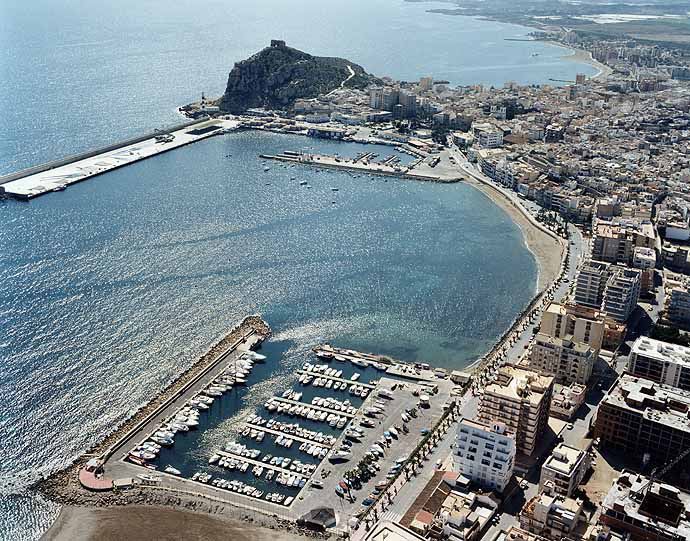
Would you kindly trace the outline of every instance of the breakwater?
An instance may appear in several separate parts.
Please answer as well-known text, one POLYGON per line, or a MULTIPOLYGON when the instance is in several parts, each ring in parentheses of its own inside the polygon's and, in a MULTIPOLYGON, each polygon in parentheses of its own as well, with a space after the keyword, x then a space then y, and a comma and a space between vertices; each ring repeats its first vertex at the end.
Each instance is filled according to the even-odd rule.
POLYGON ((63 504, 96 505, 105 498, 104 505, 110 500, 110 496, 88 491, 81 487, 78 477, 79 470, 92 458, 108 458, 143 425, 152 417, 165 408, 167 404, 186 390, 192 383, 223 358, 230 348, 239 344, 250 335, 256 335, 259 342, 265 340, 271 333, 270 326, 257 315, 247 317, 214 345, 193 364, 162 390, 148 403, 101 441, 89 449, 71 464, 36 484, 35 488, 50 500, 63 504))
POLYGON ((0 194, 22 200, 28 200, 51 192, 62 191, 71 185, 101 174, 224 132, 236 129, 238 122, 218 119, 188 122, 169 128, 59 160, 50 162, 0 177, 0 194))

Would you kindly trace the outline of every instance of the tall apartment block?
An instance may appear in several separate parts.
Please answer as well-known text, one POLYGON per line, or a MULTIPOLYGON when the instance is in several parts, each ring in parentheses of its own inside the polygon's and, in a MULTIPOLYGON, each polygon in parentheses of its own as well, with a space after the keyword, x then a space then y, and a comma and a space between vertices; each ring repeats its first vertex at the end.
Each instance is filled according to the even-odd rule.
POLYGON ((637 305, 640 294, 640 270, 615 266, 611 268, 611 275, 606 285, 602 307, 603 311, 612 319, 620 323, 625 323, 637 305))
POLYGON ((525 455, 533 455, 540 437, 546 428, 554 382, 553 376, 546 376, 527 368, 510 365, 505 365, 499 369, 497 381, 485 387, 480 402, 478 414, 479 420, 485 424, 501 423, 505 425, 507 432, 515 436, 517 451, 525 455))
POLYGON ((587 344, 597 353, 601 349, 605 333, 605 325, 603 315, 598 310, 572 304, 565 305, 552 302, 542 315, 540 326, 540 333, 557 338, 565 338, 569 336, 575 341, 587 344))
POLYGON ((478 484, 490 489, 502 492, 510 481, 513 472, 516 449, 514 436, 507 433, 505 426, 500 423, 486 424, 476 420, 462 419, 458 425, 456 443, 453 455, 454 470, 464 475, 478 484))
POLYGON ((579 271, 576 279, 575 296, 576 303, 580 305, 600 309, 602 304, 605 289, 609 276, 609 270, 610 264, 601 261, 591 260, 587 260, 583 265, 579 271))
MULTIPOLYGON (((636 457, 641 461, 648 460, 651 467, 662 466, 678 456, 682 451, 690 447, 690 392, 627 374, 624 374, 600 403, 594 428, 594 438, 600 438, 601 444, 631 457, 636 457)), ((687 465, 690 461, 686 459, 678 466, 687 465)))
POLYGON ((538 332, 530 353, 529 367, 543 374, 554 376, 560 382, 568 384, 575 383, 585 385, 591 376, 596 358, 595 351, 585 343, 572 340, 572 335, 568 335, 564 338, 559 338, 546 335, 538 332))

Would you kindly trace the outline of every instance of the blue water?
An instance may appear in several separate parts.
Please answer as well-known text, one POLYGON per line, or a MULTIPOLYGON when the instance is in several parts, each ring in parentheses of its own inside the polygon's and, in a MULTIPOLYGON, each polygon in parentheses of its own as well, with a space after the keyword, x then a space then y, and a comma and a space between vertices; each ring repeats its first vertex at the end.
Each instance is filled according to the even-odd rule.
POLYGON ((411 3, 400 0, 354 0, 342 2, 314 0, 241 2, 237 0, 208 0, 201 4, 195 1, 131 0, 83 2, 79 0, 35 0, 31 2, 0 1, 0 174, 112 142, 125 136, 136 135, 178 120, 175 107, 199 99, 202 92, 210 96, 222 94, 232 64, 267 46, 271 38, 284 39, 290 45, 315 54, 346 57, 374 74, 412 81, 427 75, 456 84, 483 84, 501 86, 506 81, 547 84, 549 79, 573 80, 576 73, 595 74, 595 68, 562 59, 567 50, 542 43, 510 42, 503 38, 523 37, 531 30, 519 26, 426 12, 433 7, 449 7, 444 3, 411 3))
MULTIPOLYGON (((93 179, 28 203, 0 202, 0 450, 0 539, 32 539, 47 527, 58 508, 23 492, 23 487, 76 457, 140 406, 247 313, 260 312, 273 326, 274 372, 252 388, 225 420, 199 437, 227 436, 237 415, 254 408, 292 375, 314 343, 324 341, 459 369, 485 351, 534 293, 536 268, 515 224, 482 194, 465 185, 438 185, 270 165, 266 173, 257 154, 314 146, 317 151, 352 155, 366 147, 247 132, 207 140, 93 179), (313 188, 299 187, 299 180, 307 180, 313 188)), ((276 1, 253 4, 219 1, 85 3, 63 0, 18 3, 0 0, 0 172, 7 172, 177 121, 175 107, 206 93, 221 93, 230 66, 276 37, 314 53, 346 56, 378 74, 410 79, 429 74, 457 83, 519 81, 543 82, 588 69, 560 59, 563 50, 536 43, 504 42, 502 37, 525 35, 526 28, 424 13, 429 6, 382 0, 328 4, 307 0, 298 6, 276 1)), ((388 146, 377 150, 383 156, 392 153, 388 146)))

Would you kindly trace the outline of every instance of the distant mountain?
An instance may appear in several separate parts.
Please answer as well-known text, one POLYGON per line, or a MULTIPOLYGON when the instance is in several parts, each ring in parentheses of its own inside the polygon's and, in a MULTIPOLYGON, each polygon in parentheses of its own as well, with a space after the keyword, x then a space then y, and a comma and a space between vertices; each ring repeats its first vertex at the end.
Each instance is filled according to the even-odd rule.
POLYGON ((372 82, 379 82, 376 78, 366 73, 362 67, 342 58, 318 57, 287 46, 281 40, 272 40, 271 45, 243 61, 236 63, 229 75, 225 93, 218 103, 222 110, 238 114, 249 108, 260 107, 271 109, 288 109, 298 98, 312 98, 340 87, 343 82, 345 87, 364 88, 372 82))

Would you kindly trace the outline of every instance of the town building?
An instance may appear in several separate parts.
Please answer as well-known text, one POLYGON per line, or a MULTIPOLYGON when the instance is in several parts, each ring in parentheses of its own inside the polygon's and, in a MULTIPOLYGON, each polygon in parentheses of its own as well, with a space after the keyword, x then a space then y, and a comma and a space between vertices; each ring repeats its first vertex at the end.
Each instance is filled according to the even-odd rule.
MULTIPOLYGON (((601 444, 630 457, 636 457, 642 462, 651 462, 651 466, 662 466, 673 459, 690 446, 690 392, 627 374, 624 374, 602 400, 599 406, 593 432, 595 438, 599 438, 601 444)), ((687 459, 681 464, 688 464, 687 459)))
POLYGON ((633 263, 633 267, 640 270, 640 281, 641 293, 645 294, 652 290, 654 286, 654 270, 656 266, 656 253, 654 249, 640 246, 634 248, 633 263))
POLYGON ((561 442, 552 452, 542 466, 539 486, 541 491, 550 494, 556 494, 564 496, 572 496, 591 466, 591 458, 588 452, 568 445, 561 442))
POLYGON ((655 235, 653 225, 647 220, 635 219, 615 220, 611 222, 605 221, 598 223, 594 229, 592 241, 592 259, 612 263, 631 264, 634 256, 634 248, 639 247, 654 248, 655 242, 655 235))
POLYGON ((600 523, 623 535, 631 541, 687 541, 690 537, 690 494, 669 484, 659 482, 635 473, 625 472, 613 482, 601 505, 600 523))
POLYGON ((310 127, 307 132, 307 135, 311 137, 333 139, 342 139, 346 134, 346 130, 340 128, 328 127, 310 127))
POLYGON ((553 337, 560 338, 572 337, 572 340, 589 345, 597 354, 603 345, 605 327, 603 315, 597 310, 574 304, 567 304, 551 303, 543 313, 540 325, 540 333, 553 337))
POLYGON ((498 506, 496 502, 486 496, 480 496, 473 492, 461 492, 453 490, 446 496, 436 517, 435 523, 440 527, 444 538, 450 541, 479 541, 490 520, 495 514, 498 506))
POLYGON ((443 538, 458 541, 479 541, 483 533, 488 527, 497 510, 498 506, 495 496, 471 491, 468 487, 469 482, 463 475, 453 472, 436 471, 412 504, 398 522, 402 526, 427 538, 438 539, 443 538))
POLYGON ((420 90, 425 91, 427 91, 432 90, 433 86, 433 78, 429 76, 425 77, 421 77, 419 82, 419 86, 420 90))
POLYGON ((454 470, 482 486, 491 490, 502 492, 510 481, 513 472, 516 449, 514 435, 508 434, 504 425, 500 423, 486 424, 476 420, 462 419, 458 425, 456 443, 453 454, 454 470))
POLYGON ((610 270, 611 274, 604 291, 604 297, 602 307, 607 316, 620 323, 625 323, 636 307, 640 294, 640 270, 616 266, 612 266, 610 270))
POLYGON ((520 513, 519 520, 521 529, 534 533, 552 541, 560 541, 571 538, 579 538, 586 529, 586 519, 583 512, 583 500, 557 495, 550 495, 542 492, 526 503, 520 513))
POLYGON ((387 521, 379 521, 374 526, 364 537, 364 541, 425 541, 425 538, 398 523, 387 521))
POLYGON ((554 376, 558 382, 586 384, 591 376, 596 357, 595 351, 591 347, 584 343, 572 340, 572 335, 567 335, 563 338, 552 337, 539 332, 536 336, 530 352, 529 367, 534 370, 546 375, 554 376))
POLYGON ((609 264, 601 261, 588 260, 582 266, 577 274, 575 290, 575 301, 579 305, 600 309, 603 301, 604 293, 609 276, 609 264))
POLYGON ((555 390, 551 400, 550 413, 551 416, 565 420, 571 420, 585 400, 586 392, 586 386, 577 384, 572 384, 569 386, 562 386, 557 390, 555 390))
POLYGON ((533 454, 540 438, 546 429, 554 380, 552 376, 542 375, 528 368, 511 365, 505 365, 499 369, 496 380, 484 388, 478 411, 479 420, 485 424, 503 423, 508 433, 515 435, 517 452, 528 456, 533 454))
POLYGON ((665 308, 666 312, 665 317, 671 324, 686 329, 690 327, 690 291, 688 287, 688 279, 669 273, 665 275, 664 285, 665 291, 665 308))
POLYGON ((627 370, 630 374, 653 381, 653 382, 667 385, 685 390, 690 390, 690 348, 657 340, 645 336, 637 338, 633 345, 628 360, 627 370))
POLYGON ((479 145, 483 148, 497 148, 503 146, 503 132, 491 123, 485 122, 487 123, 472 123, 472 132, 479 145))

